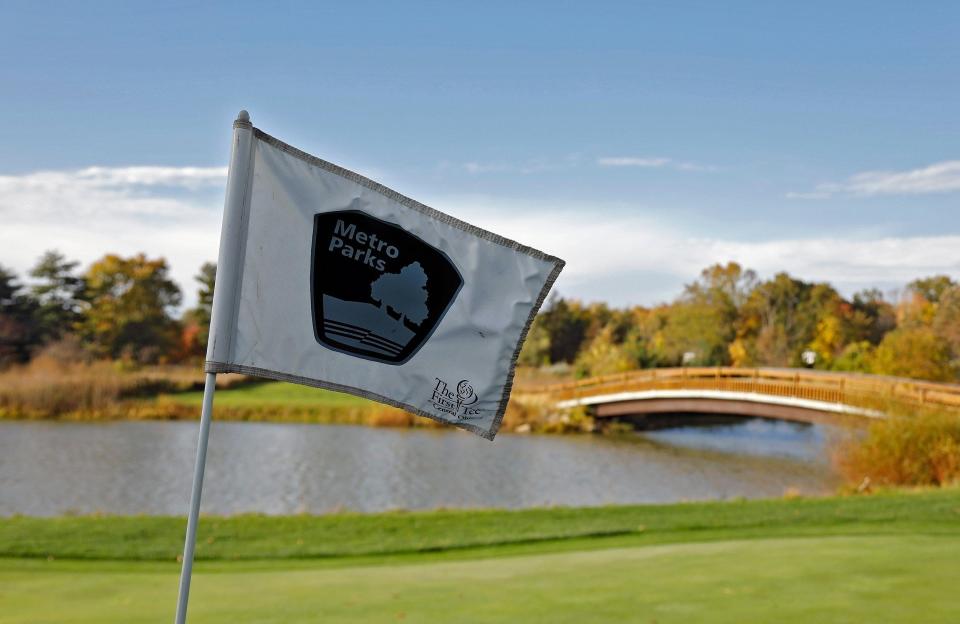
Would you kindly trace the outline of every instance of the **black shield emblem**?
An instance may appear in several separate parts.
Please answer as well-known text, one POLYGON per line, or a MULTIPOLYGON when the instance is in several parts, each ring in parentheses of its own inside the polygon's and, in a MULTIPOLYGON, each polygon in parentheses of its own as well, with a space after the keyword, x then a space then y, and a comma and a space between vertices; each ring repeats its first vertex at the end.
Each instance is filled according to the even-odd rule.
POLYGON ((425 344, 463 285, 463 279, 457 269, 445 254, 397 225, 378 219, 357 209, 315 214, 312 266, 312 308, 315 336, 320 343, 336 351, 387 364, 404 364, 425 344))

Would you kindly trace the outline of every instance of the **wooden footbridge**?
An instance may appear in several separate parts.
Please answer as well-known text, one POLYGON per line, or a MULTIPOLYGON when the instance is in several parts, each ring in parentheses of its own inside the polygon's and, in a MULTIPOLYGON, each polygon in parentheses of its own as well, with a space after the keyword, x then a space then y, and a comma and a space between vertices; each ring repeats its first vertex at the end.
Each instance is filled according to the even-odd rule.
POLYGON ((539 388, 535 393, 544 394, 560 408, 586 407, 597 417, 639 417, 658 414, 704 414, 737 415, 807 422, 864 421, 875 418, 882 418, 891 405, 937 407, 960 412, 960 385, 863 374, 775 368, 685 367, 632 371, 539 388))

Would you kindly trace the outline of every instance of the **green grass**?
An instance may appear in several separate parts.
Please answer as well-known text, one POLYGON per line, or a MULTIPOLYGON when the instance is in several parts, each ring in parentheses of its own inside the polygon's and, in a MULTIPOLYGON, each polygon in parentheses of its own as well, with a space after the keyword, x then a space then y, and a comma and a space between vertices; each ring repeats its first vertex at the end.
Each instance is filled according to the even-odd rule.
MULTIPOLYGON (((191 605, 191 623, 248 622, 660 622, 960 622, 960 598, 954 585, 960 574, 960 490, 952 489, 860 497, 522 511, 447 511, 366 515, 202 518, 191 605)), ((0 624, 58 622, 153 622, 171 620, 179 567, 173 559, 183 540, 184 521, 179 518, 129 517, 65 517, 0 519, 0 624)))
MULTIPOLYGON (((189 614, 191 623, 410 622, 514 622, 577 623, 587 622, 730 623, 757 622, 800 623, 956 622, 960 617, 956 581, 960 564, 960 539, 919 536, 775 539, 668 545, 532 555, 474 561, 407 562, 390 566, 358 566, 338 569, 236 564, 227 569, 208 569, 201 564, 195 572, 189 614)), ((177 569, 174 564, 76 565, 40 562, 29 565, 0 563, 0 624, 171 622, 176 595, 177 569)))
MULTIPOLYGON (((371 404, 368 400, 350 395, 312 387, 279 382, 248 383, 234 388, 218 390, 215 395, 215 405, 223 407, 290 406, 298 407, 319 405, 336 406, 362 406, 371 404)), ((203 391, 193 391, 166 395, 170 400, 186 405, 201 406, 203 391)))
MULTIPOLYGON (((416 418, 399 410, 351 395, 311 387, 278 382, 253 382, 218 390, 214 399, 215 418, 222 420, 351 424, 379 426, 411 426, 416 418)), ((202 391, 186 391, 159 395, 127 402, 127 418, 185 419, 198 417, 202 402, 202 391)))
MULTIPOLYGON (((577 548, 588 542, 594 547, 791 536, 960 533, 960 490, 950 489, 857 497, 693 503, 682 504, 516 510, 444 510, 428 512, 278 516, 251 515, 203 517, 199 526, 196 558, 203 560, 335 558, 460 551, 481 548, 523 547, 524 552, 563 549, 570 540, 578 540, 577 548)), ((49 518, 19 517, 0 519, 0 557, 18 557, 172 561, 181 549, 186 519, 179 517, 131 516, 84 516, 49 518)))

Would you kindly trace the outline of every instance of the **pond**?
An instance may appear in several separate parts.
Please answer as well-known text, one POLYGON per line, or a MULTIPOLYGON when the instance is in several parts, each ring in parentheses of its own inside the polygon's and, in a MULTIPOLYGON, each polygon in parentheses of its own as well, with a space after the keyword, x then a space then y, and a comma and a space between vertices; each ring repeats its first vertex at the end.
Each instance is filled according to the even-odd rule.
MULTIPOLYGON (((749 419, 733 424, 668 429, 612 437, 593 435, 501 435, 492 443, 456 430, 380 429, 354 426, 213 422, 201 511, 213 514, 252 512, 275 514, 475 507, 517 508, 550 505, 574 506, 782 496, 788 490, 806 494, 828 493, 838 485, 824 454, 831 432, 823 427, 749 419)), ((0 422, 0 514, 53 515, 68 513, 185 514, 188 508, 198 427, 196 422, 118 422, 108 423, 0 422)))

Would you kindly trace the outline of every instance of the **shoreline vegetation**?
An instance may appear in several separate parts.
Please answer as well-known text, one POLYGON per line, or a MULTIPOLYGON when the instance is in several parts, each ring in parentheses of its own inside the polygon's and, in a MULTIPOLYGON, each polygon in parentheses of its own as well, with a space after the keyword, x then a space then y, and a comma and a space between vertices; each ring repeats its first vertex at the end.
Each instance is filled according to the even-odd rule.
MULTIPOLYGON (((175 366, 124 367, 121 363, 105 361, 65 364, 41 355, 24 366, 12 368, 0 373, 0 420, 110 421, 115 420, 197 420, 202 400, 203 374, 199 367, 175 366)), ((417 427, 440 428, 444 425, 395 408, 350 395, 321 389, 253 378, 235 374, 218 375, 215 402, 215 418, 228 421, 281 422, 361 425, 379 427, 417 427)), ((590 430, 590 423, 583 416, 550 413, 547 405, 516 391, 503 422, 503 431, 564 433, 590 430)), ((518 386, 528 379, 540 384, 546 375, 533 371, 518 371, 518 386)))
MULTIPOLYGON (((128 366, 119 362, 97 361, 66 364, 52 356, 42 354, 25 365, 0 372, 0 420, 110 421, 123 420, 198 420, 202 398, 203 375, 199 367, 177 366, 128 366)), ((829 450, 833 466, 844 479, 847 489, 892 486, 948 485, 960 480, 960 417, 954 413, 891 403, 883 408, 889 417, 836 437, 829 450)), ((350 425, 410 428, 444 428, 440 423, 358 397, 314 388, 229 374, 218 376, 214 418, 223 421, 238 421, 350 425)), ((598 423, 583 409, 558 411, 535 391, 544 385, 571 379, 569 371, 519 367, 515 390, 503 422, 502 431, 520 433, 628 433, 633 427, 617 421, 598 423)))
MULTIPOLYGON (((708 266, 670 303, 622 308, 554 296, 538 314, 521 349, 514 394, 502 423, 502 431, 519 433, 628 432, 631 424, 592 418, 584 409, 561 412, 534 391, 541 384, 668 367, 811 367, 817 370, 872 374, 956 383, 960 378, 960 283, 943 274, 915 279, 890 297, 871 289, 846 298, 827 282, 806 282, 782 272, 766 279, 734 262, 708 266)), ((0 419, 92 421, 109 420, 197 420, 203 379, 199 363, 205 354, 217 266, 205 262, 197 275, 197 306, 178 312, 183 294, 163 258, 107 254, 81 272, 80 264, 51 249, 40 258, 26 281, 0 266, 0 419)), ((891 417, 839 442, 832 451, 835 464, 851 486, 948 484, 960 478, 960 416, 921 405, 908 408, 891 404, 880 408, 891 417)), ((219 377, 214 417, 219 420, 262 421, 432 428, 445 426, 393 408, 327 391, 227 375, 219 377)))

